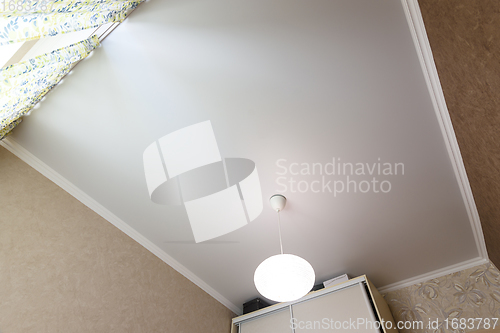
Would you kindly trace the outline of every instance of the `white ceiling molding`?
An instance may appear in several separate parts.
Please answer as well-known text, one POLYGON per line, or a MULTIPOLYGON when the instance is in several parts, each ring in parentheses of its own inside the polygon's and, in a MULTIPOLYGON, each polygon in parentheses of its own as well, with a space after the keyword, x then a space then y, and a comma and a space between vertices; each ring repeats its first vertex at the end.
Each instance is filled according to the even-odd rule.
POLYGON ((471 268, 480 265, 488 263, 489 259, 479 257, 474 259, 469 260, 437 270, 431 272, 407 279, 378 288, 380 293, 385 293, 408 287, 415 284, 424 282, 433 279, 437 278, 463 270, 471 268))
POLYGON ((458 144, 448 110, 429 42, 424 23, 417 0, 401 0, 409 26, 428 89, 438 121, 452 164, 466 208, 480 257, 483 259, 488 259, 486 246, 479 216, 458 144))
POLYGON ((242 314, 242 309, 231 302, 177 261, 118 217, 89 196, 84 192, 40 160, 24 148, 11 138, 6 138, 0 142, 0 145, 5 148, 26 163, 46 177, 71 195, 122 231, 181 274, 217 300, 229 309, 238 315, 242 314))

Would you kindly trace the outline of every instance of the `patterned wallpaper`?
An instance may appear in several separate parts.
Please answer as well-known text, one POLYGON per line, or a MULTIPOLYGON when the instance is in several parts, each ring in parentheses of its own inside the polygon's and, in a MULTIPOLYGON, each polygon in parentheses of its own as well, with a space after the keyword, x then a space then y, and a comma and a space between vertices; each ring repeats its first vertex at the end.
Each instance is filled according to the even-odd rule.
MULTIPOLYGON (((396 291, 386 293, 384 296, 393 314, 395 321, 408 322, 419 321, 423 322, 423 328, 411 327, 403 328, 398 331, 402 333, 416 332, 421 333, 438 333, 453 332, 460 333, 474 331, 478 329, 490 328, 496 323, 496 318, 500 318, 500 272, 492 262, 478 266, 407 287, 396 291), (489 322, 491 327, 487 327, 489 322)), ((500 328, 499 322, 495 328, 500 328)))

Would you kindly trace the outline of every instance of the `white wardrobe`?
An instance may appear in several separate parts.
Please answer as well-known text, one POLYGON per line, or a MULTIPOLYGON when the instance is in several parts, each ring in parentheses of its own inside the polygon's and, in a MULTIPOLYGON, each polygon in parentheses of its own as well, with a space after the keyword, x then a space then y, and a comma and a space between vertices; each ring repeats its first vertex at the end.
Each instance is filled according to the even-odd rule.
POLYGON ((320 332, 381 333, 393 333, 398 332, 391 313, 384 299, 364 275, 331 287, 312 292, 297 301, 277 304, 233 319, 232 333, 311 333, 320 332))

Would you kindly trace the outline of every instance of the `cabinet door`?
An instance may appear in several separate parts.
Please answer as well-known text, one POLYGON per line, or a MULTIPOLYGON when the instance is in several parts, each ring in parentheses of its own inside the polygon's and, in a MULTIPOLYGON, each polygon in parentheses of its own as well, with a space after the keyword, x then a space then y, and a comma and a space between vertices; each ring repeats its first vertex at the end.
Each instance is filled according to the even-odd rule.
POLYGON ((261 317, 256 318, 240 324, 240 333, 292 333, 291 326, 291 315, 288 307, 283 310, 277 311, 261 317))
POLYGON ((332 331, 339 333, 381 333, 374 321, 373 311, 369 302, 363 285, 357 284, 350 287, 343 289, 296 304, 292 306, 293 318, 293 325, 295 329, 295 333, 308 333, 332 331))

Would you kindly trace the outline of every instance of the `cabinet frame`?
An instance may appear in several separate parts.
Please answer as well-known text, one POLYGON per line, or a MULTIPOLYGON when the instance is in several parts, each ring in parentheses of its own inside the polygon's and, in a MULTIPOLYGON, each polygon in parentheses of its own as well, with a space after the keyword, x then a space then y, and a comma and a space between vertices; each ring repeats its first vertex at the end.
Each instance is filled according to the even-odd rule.
POLYGON ((385 326, 379 330, 383 333, 398 333, 392 314, 388 306, 383 297, 368 279, 365 275, 349 280, 333 286, 308 293, 307 295, 296 301, 280 303, 237 317, 232 319, 231 333, 239 333, 239 325, 248 321, 257 319, 260 317, 265 316, 273 312, 283 310, 287 307, 293 319, 292 306, 318 297, 360 284, 364 285, 363 291, 366 291, 365 295, 368 303, 371 303, 374 317, 379 321, 383 320, 392 322, 392 328, 388 330, 385 326))

